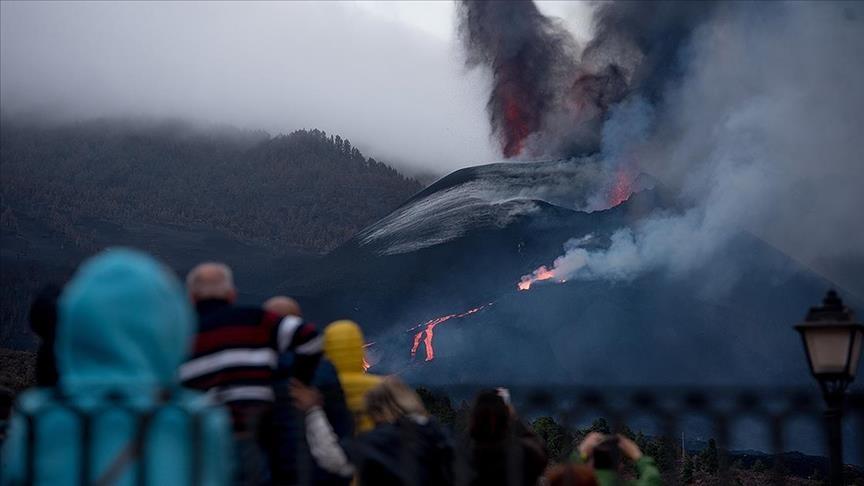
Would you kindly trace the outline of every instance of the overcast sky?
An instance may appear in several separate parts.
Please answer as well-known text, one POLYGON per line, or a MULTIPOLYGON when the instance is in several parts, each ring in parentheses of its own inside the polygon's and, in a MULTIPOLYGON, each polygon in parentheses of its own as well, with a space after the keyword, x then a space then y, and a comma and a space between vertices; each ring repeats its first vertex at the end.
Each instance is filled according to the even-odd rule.
MULTIPOLYGON (((5 112, 40 111, 75 118, 122 115, 175 116, 279 133, 301 128, 318 128, 347 137, 367 154, 425 173, 441 174, 457 168, 499 159, 496 146, 490 138, 484 107, 487 83, 482 72, 466 72, 456 35, 455 5, 450 2, 272 2, 250 3, 214 2, 4 2, 0 2, 0 101, 5 112)), ((540 2, 543 12, 563 17, 578 40, 590 37, 590 6, 566 2, 540 2)))

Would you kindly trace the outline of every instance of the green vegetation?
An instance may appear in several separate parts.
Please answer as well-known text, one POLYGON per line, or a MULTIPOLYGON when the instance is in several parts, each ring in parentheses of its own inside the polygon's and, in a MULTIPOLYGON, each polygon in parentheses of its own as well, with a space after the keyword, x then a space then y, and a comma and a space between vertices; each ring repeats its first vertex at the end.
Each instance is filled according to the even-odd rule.
POLYGON ((2 191, 0 195, 0 224, 5 233, 15 233, 19 211, 48 224, 78 246, 87 247, 87 235, 75 229, 81 219, 125 224, 139 221, 185 225, 204 225, 239 238, 264 244, 275 250, 301 250, 323 254, 348 239, 364 226, 382 217, 422 188, 417 181, 403 176, 392 168, 364 155, 346 139, 317 130, 302 130, 274 137, 262 132, 247 132, 229 128, 199 128, 183 122, 138 122, 106 120, 64 125, 30 124, 4 119, 0 131, 0 168, 2 172, 2 191))
MULTIPOLYGON (((783 484, 807 486, 822 485, 824 473, 810 465, 816 460, 828 467, 824 459, 798 453, 787 453, 780 456, 782 463, 786 465, 775 472, 770 465, 776 456, 731 453, 725 458, 731 462, 724 478, 720 472, 721 451, 714 438, 710 439, 700 450, 682 451, 680 440, 658 436, 649 436, 625 427, 619 432, 632 439, 646 455, 653 457, 667 482, 672 483, 673 475, 678 474, 675 483, 693 485, 732 485, 773 484, 779 476, 783 484)), ((597 418, 586 428, 571 427, 558 422, 554 416, 540 416, 528 424, 544 441, 551 462, 563 462, 573 459, 579 443, 590 432, 611 433, 610 423, 604 418, 597 418)), ((450 427, 458 438, 465 435, 471 406, 463 401, 455 410, 446 394, 433 392, 426 389, 417 389, 432 416, 450 427)), ((864 484, 864 477, 860 468, 847 465, 846 478, 849 484, 864 484)), ((635 478, 636 471, 632 464, 625 464, 622 474, 623 479, 635 478)))

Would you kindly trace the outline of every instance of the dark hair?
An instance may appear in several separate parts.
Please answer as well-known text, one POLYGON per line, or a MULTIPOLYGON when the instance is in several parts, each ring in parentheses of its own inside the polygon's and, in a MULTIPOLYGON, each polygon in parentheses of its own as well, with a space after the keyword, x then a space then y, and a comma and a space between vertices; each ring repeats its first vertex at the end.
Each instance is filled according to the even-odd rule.
POLYGON ((617 436, 611 435, 603 439, 594 449, 592 454, 593 458, 593 465, 595 469, 612 470, 617 470, 621 460, 621 454, 618 442, 620 441, 617 436))
MULTIPOLYGON (((11 415, 12 409, 15 396, 14 392, 10 389, 4 386, 0 386, 0 420, 8 420, 11 415)), ((1 435, 3 431, 0 431, 1 435)))
POLYGON ((476 396, 472 409, 469 430, 471 438, 479 442, 493 442, 503 440, 507 435, 510 429, 510 409, 496 390, 483 390, 476 396))
POLYGON ((40 289, 34 297, 30 307, 29 318, 31 328, 42 340, 37 354, 36 365, 36 384, 41 387, 50 387, 56 385, 58 376, 54 347, 58 317, 57 307, 59 297, 61 293, 61 287, 55 284, 48 284, 40 289))
POLYGON ((61 292, 60 286, 53 284, 48 284, 43 287, 35 294, 30 306, 29 315, 29 319, 32 331, 44 339, 50 339, 54 337, 57 320, 57 302, 61 292))
POLYGON ((566 464, 560 464, 551 468, 547 473, 546 477, 550 486, 595 486, 598 484, 593 470, 588 465, 566 464))

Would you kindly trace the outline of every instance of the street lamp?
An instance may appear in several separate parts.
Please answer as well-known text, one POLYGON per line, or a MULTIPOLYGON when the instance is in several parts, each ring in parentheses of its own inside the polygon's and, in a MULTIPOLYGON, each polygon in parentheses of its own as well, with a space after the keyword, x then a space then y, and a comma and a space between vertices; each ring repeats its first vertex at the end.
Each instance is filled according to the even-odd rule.
POLYGON ((830 482, 831 486, 842 484, 842 416, 845 392, 849 384, 854 380, 861 354, 864 337, 864 325, 855 321, 854 311, 845 306, 834 290, 830 290, 824 298, 821 306, 811 307, 804 321, 794 327, 801 334, 811 371, 818 381, 827 405, 825 416, 828 433, 830 464, 830 482))

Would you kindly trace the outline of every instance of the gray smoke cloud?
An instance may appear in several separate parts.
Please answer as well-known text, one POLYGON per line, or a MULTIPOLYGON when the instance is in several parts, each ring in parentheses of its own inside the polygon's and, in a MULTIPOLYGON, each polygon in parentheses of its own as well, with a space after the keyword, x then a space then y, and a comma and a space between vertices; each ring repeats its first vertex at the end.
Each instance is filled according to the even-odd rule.
MULTIPOLYGON (((806 2, 761 4, 737 2, 713 7, 707 12, 674 14, 665 3, 663 14, 675 19, 690 18, 689 34, 679 36, 677 50, 661 45, 661 52, 676 52, 677 67, 670 71, 643 60, 633 72, 646 88, 612 107, 603 125, 604 158, 611 168, 628 161, 681 193, 683 209, 679 212, 656 214, 633 226, 615 231, 607 249, 592 248, 579 238, 567 243, 564 254, 553 262, 555 279, 631 279, 646 271, 662 270, 674 275, 690 270, 718 256, 736 230, 748 230, 863 296, 864 276, 825 264, 831 261, 860 261, 864 254, 864 192, 864 136, 864 64, 859 60, 864 44, 864 6, 854 3, 806 2)), ((637 11, 653 3, 621 2, 600 10, 601 25, 609 16, 638 19, 637 11)), ((616 31, 627 32, 633 23, 626 23, 616 31)), ((638 49, 644 53, 653 51, 649 44, 638 49)))
POLYGON ((607 2, 598 4, 594 11, 595 36, 582 50, 560 20, 543 16, 531 0, 500 2, 486 0, 462 0, 460 7, 460 29, 469 67, 485 66, 492 77, 487 109, 494 135, 500 139, 502 153, 506 158, 521 157, 538 158, 587 155, 596 152, 600 147, 604 123, 612 106, 635 93, 654 102, 660 100, 662 87, 680 74, 679 50, 695 28, 711 17, 717 6, 716 2, 607 2))
POLYGON ((562 22, 542 14, 531 0, 520 0, 504 2, 489 0, 464 0, 459 5, 459 30, 466 52, 466 62, 469 67, 488 66, 492 76, 492 84, 487 104, 487 111, 493 132, 500 140, 502 154, 509 158, 522 154, 527 136, 540 130, 548 112, 561 105, 564 88, 578 54, 577 44, 562 22))

